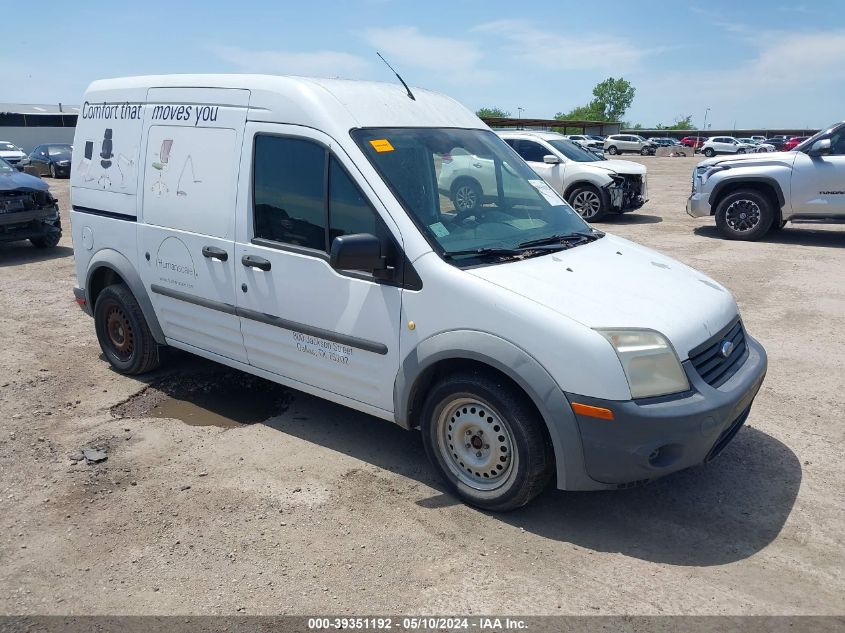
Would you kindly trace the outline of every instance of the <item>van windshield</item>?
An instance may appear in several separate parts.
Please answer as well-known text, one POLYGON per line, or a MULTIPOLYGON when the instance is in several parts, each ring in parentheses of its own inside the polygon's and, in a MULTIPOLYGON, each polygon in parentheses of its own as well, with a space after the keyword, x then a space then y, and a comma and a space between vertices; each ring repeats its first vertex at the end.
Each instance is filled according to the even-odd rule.
POLYGON ((493 131, 438 128, 370 128, 351 131, 354 139, 434 248, 442 256, 457 263, 474 264, 502 258, 544 254, 556 247, 570 247, 580 242, 565 241, 561 236, 580 235, 594 237, 589 225, 555 192, 501 139, 493 131), (529 243, 545 245, 543 251, 525 246, 529 243))

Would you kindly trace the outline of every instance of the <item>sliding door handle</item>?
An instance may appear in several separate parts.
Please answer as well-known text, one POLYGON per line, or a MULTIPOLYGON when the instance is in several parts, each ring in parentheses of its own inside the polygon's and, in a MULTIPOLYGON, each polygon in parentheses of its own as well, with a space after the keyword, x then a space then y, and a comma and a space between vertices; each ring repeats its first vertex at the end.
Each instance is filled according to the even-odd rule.
POLYGON ((265 271, 269 271, 271 268, 271 262, 264 258, 252 255, 244 255, 241 261, 244 266, 251 268, 256 268, 265 271))
POLYGON ((222 262, 228 261, 228 253, 224 250, 220 248, 212 246, 204 246, 202 249, 202 253, 204 257, 209 258, 216 259, 222 262))

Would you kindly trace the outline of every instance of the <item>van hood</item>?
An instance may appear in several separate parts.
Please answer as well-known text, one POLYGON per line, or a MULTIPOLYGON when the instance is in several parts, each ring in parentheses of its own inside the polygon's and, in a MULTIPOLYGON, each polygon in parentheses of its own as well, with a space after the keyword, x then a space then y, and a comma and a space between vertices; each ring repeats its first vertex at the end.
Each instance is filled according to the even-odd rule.
POLYGON ((689 351, 715 335, 738 315, 738 309, 732 295, 726 288, 699 272, 677 261, 629 241, 607 234, 604 238, 567 250, 524 260, 470 269, 466 272, 537 303, 590 328, 644 328, 656 330, 666 336, 673 345, 682 361, 687 359, 689 351))
POLYGON ((792 166, 797 154, 796 152, 762 152, 758 153, 737 154, 726 156, 717 156, 701 161, 697 166, 709 166, 720 164, 742 163, 742 166, 773 165, 779 165, 792 166))
POLYGON ((606 170, 609 172, 626 175, 645 175, 648 169, 643 165, 631 161, 630 160, 607 160, 583 163, 592 167, 606 170))

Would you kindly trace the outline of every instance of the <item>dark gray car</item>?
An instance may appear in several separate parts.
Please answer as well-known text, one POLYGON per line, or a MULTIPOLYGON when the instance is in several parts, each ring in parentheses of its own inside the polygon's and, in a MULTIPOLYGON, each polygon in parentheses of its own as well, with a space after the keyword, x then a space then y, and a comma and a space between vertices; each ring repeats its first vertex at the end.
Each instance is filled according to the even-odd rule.
POLYGON ((8 242, 29 239, 33 245, 39 248, 51 248, 57 245, 62 235, 58 204, 49 191, 48 185, 38 177, 18 171, 4 160, 0 159, 0 242, 8 242))

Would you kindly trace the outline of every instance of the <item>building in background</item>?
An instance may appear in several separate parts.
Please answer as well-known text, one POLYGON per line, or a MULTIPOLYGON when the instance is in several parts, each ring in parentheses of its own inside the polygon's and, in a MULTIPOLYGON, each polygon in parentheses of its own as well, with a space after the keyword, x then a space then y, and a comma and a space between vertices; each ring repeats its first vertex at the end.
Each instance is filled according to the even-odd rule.
POLYGON ((71 106, 59 104, 10 104, 0 103, 0 140, 10 142, 22 148, 26 153, 30 153, 37 145, 48 143, 72 143, 80 106, 71 106))

